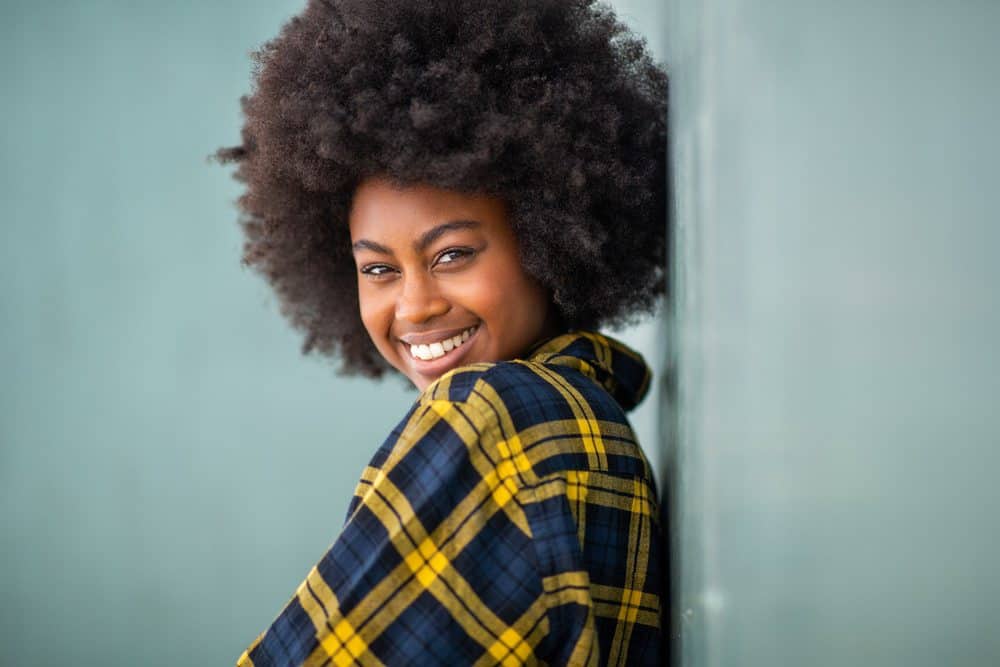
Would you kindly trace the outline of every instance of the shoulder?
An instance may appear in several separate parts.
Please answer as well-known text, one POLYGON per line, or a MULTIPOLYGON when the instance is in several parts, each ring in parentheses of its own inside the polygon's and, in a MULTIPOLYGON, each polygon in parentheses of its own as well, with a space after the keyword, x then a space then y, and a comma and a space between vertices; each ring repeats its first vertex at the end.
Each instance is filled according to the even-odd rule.
POLYGON ((489 391, 503 399, 515 403, 534 397, 543 397, 550 395, 555 398, 566 397, 567 392, 579 393, 575 398, 598 404, 615 401, 605 388, 583 369, 559 363, 549 363, 539 359, 506 361, 474 364, 454 369, 427 387, 421 397, 421 401, 448 400, 463 402, 475 402, 478 394, 484 391, 489 391))
MULTIPOLYGON (((425 390, 417 403, 417 413, 428 415, 431 421, 443 420, 463 428, 467 445, 475 444, 501 459, 508 456, 512 446, 526 455, 534 472, 541 476, 562 470, 600 470, 630 475, 648 476, 648 466, 622 408, 603 386, 579 369, 557 364, 548 364, 535 360, 515 360, 493 363, 482 363, 459 368, 447 373, 425 390)), ((426 432, 426 426, 415 428, 412 432, 426 432)))
POLYGON ((568 418, 587 417, 626 422, 624 412, 608 391, 590 376, 576 368, 533 360, 514 360, 492 363, 481 363, 458 368, 446 374, 426 389, 419 400, 419 404, 428 405, 444 402, 459 403, 477 412, 486 421, 503 421, 509 418, 518 430, 543 422, 568 418))

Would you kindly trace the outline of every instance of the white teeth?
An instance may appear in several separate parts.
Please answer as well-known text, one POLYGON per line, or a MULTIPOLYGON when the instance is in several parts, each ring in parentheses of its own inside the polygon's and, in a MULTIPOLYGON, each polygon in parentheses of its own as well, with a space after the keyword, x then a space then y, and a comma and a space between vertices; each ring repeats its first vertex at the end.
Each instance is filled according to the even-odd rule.
POLYGON ((439 342, 429 344, 411 345, 410 350, 412 356, 425 361, 439 358, 451 351, 459 347, 466 342, 477 329, 478 325, 468 329, 457 335, 439 342))

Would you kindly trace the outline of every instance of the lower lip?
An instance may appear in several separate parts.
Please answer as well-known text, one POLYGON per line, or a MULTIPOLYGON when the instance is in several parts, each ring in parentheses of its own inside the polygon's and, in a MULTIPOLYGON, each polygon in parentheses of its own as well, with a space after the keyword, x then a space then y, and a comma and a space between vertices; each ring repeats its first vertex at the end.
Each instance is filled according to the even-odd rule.
POLYGON ((413 357, 410 351, 410 346, 404 343, 400 343, 403 347, 405 356, 410 360, 412 366, 418 373, 435 379, 452 368, 457 367, 462 360, 467 354, 469 348, 479 335, 482 326, 480 322, 473 334, 456 350, 451 351, 439 358, 428 360, 424 360, 413 357))

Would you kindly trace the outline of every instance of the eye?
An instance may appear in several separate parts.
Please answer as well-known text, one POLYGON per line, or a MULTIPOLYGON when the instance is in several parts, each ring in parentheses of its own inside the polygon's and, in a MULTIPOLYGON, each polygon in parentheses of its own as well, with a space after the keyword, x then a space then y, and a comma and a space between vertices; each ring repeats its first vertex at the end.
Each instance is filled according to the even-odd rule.
POLYGON ((465 247, 453 247, 440 252, 435 260, 435 265, 442 264, 453 264, 460 263, 472 257, 476 253, 473 248, 465 247))
POLYGON ((374 280, 385 279, 391 276, 395 271, 394 267, 384 264, 369 264, 360 267, 359 272, 369 278, 374 280))

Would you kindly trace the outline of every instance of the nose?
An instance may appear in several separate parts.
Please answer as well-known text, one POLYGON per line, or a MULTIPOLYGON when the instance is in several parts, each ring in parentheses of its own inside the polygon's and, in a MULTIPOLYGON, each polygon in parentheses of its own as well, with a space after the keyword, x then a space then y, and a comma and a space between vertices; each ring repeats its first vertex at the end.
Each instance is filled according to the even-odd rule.
POLYGON ((424 274, 404 276, 402 288, 396 303, 395 318, 417 324, 422 323, 432 318, 445 313, 449 310, 450 305, 440 292, 432 277, 424 274))

